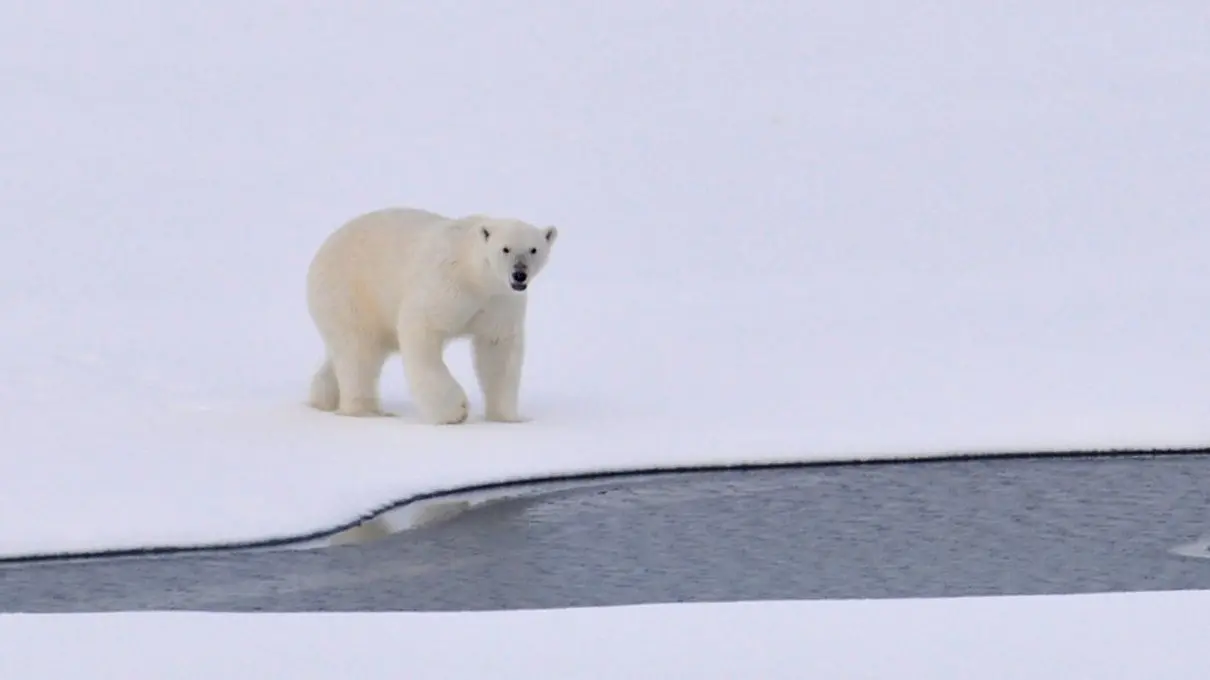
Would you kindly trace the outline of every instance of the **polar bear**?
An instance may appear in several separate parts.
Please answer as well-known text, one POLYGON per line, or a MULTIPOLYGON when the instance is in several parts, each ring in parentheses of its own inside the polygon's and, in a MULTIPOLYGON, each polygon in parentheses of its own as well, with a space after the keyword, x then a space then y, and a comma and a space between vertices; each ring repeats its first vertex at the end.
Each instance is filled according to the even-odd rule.
POLYGON ((433 424, 459 424, 468 418, 468 398, 443 361, 444 348, 452 339, 471 336, 476 375, 485 398, 487 420, 519 423, 518 398, 523 360, 527 289, 545 266, 558 233, 556 226, 541 228, 519 220, 478 215, 453 218, 414 208, 388 208, 359 215, 335 230, 319 248, 307 272, 307 306, 326 348, 326 360, 311 380, 310 403, 314 408, 350 416, 380 415, 378 379, 388 355, 400 353, 410 391, 424 419, 433 424))

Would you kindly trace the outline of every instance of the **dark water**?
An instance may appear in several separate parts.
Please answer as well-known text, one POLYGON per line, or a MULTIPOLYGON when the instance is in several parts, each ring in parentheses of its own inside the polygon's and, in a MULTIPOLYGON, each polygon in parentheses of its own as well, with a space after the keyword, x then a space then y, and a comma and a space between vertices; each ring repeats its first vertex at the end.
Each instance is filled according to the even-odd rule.
POLYGON ((1174 554, 1171 549, 1210 534, 1210 456, 1186 454, 1135 458, 987 460, 692 473, 635 480, 617 479, 601 485, 494 502, 441 523, 364 544, 315 550, 209 554, 0 566, 0 611, 56 612, 167 609, 247 611, 382 610, 470 610, 726 600, 913 597, 1006 594, 1041 594, 1210 588, 1210 560, 1174 554))

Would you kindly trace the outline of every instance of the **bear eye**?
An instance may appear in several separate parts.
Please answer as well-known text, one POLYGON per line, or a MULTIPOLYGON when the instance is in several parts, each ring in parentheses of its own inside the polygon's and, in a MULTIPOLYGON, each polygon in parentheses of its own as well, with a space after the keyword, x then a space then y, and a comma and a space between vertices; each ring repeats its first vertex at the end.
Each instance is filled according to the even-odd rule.
POLYGON ((501 251, 505 254, 509 254, 510 252, 510 248, 508 247, 504 247, 501 251))
POLYGON ((530 251, 531 254, 535 254, 537 253, 537 249, 535 248, 531 248, 530 251))

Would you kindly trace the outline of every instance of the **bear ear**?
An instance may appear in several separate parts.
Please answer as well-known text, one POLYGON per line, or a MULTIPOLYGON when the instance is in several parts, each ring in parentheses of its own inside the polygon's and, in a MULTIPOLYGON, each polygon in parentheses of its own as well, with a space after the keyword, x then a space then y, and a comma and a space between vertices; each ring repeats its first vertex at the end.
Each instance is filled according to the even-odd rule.
POLYGON ((481 234, 484 240, 485 241, 489 240, 491 235, 490 230, 485 226, 481 226, 480 229, 481 234))
POLYGON ((553 226, 549 226, 545 231, 544 235, 545 239, 549 244, 553 244, 557 237, 558 233, 557 227, 553 226))

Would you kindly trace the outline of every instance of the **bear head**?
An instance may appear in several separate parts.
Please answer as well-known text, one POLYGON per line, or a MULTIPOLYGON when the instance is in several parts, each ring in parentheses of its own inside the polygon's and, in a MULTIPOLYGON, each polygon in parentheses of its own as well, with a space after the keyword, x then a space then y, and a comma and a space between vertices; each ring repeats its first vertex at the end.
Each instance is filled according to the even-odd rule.
POLYGON ((474 238, 478 241, 479 252, 483 258, 488 287, 498 292, 513 293, 524 293, 545 266, 552 246, 558 235, 557 228, 553 226, 541 228, 519 220, 480 217, 475 220, 474 238))

